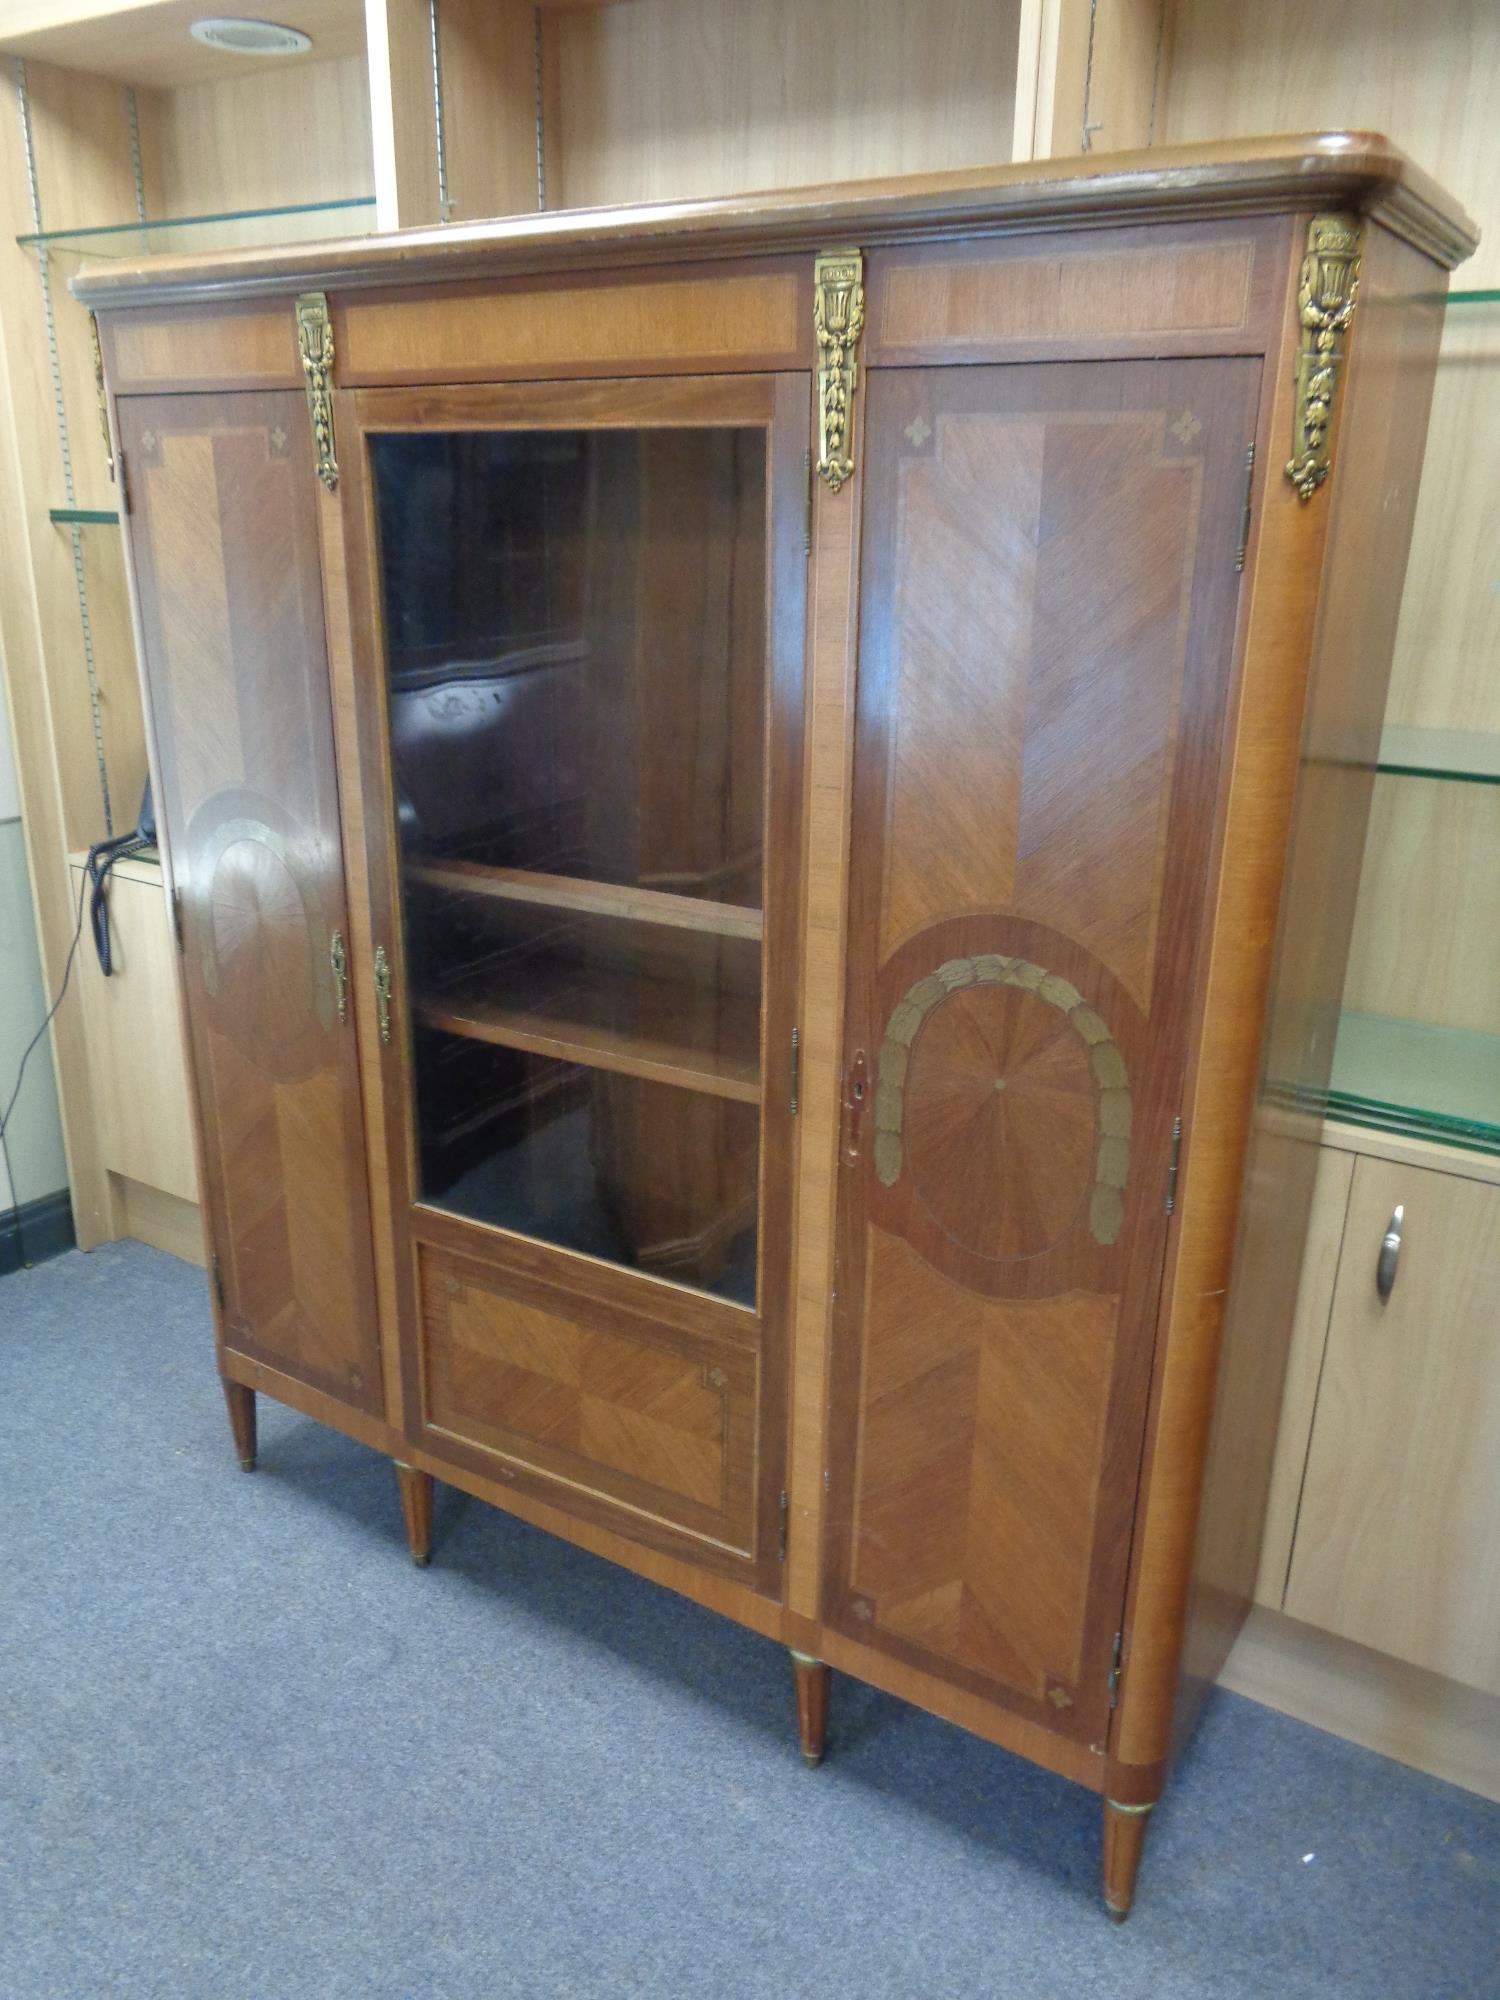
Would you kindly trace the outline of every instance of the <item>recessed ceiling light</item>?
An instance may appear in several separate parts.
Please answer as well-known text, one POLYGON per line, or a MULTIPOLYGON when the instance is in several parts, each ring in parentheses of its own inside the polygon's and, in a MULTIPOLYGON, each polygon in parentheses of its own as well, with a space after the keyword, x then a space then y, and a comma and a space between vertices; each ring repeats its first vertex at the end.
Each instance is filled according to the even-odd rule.
POLYGON ((196 40, 214 48, 233 53, 260 57, 298 54, 312 48, 311 38, 301 31, 262 20, 234 17, 209 17, 192 22, 190 32, 196 40))

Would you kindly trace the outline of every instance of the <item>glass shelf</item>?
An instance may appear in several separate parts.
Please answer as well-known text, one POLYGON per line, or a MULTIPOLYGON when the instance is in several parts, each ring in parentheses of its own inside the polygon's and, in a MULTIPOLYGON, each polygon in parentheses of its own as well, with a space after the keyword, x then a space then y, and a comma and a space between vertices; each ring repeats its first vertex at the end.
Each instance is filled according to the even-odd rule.
POLYGON ((1500 303, 1500 289, 1471 289, 1469 290, 1452 290, 1447 295, 1447 304, 1459 306, 1500 303))
POLYGON ((1500 784, 1500 733, 1415 727, 1387 724, 1382 731, 1375 769, 1382 774, 1485 784, 1500 784))
POLYGON ((148 221, 91 228, 41 232, 19 236, 16 240, 22 247, 75 253, 98 258, 134 258, 311 241, 342 235, 368 233, 376 201, 372 195, 329 202, 148 221))
POLYGON ((73 507, 49 509, 49 521, 55 525, 118 525, 120 517, 116 510, 102 510, 73 507))
POLYGON ((1327 1107, 1328 1116, 1377 1130, 1438 1140, 1486 1153, 1500 1154, 1500 1035, 1346 1010, 1341 1016, 1327 1107))

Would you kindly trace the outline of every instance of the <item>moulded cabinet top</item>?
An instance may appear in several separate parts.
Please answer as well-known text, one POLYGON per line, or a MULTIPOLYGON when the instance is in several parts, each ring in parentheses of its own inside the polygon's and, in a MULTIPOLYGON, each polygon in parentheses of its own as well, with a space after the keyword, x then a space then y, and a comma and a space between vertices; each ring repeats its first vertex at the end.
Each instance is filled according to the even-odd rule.
POLYGON ((551 270, 680 260, 686 255, 766 253, 910 238, 914 233, 997 234, 1076 225, 1338 207, 1372 215, 1449 269, 1473 253, 1478 230, 1459 205, 1382 134, 1333 132, 1147 150, 863 181, 698 201, 552 212, 204 258, 175 258, 86 269, 72 281, 76 296, 98 309, 172 301, 218 301, 297 289, 351 289, 551 270))

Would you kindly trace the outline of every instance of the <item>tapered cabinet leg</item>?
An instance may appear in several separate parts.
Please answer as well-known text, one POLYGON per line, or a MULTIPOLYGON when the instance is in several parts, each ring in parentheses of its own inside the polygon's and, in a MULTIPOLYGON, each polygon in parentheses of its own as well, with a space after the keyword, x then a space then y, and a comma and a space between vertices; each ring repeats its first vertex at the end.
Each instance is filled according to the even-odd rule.
POLYGON ((1115 1922, 1123 1922, 1130 1912, 1150 1813, 1153 1805, 1122 1805, 1106 1799, 1103 1812, 1103 1894, 1108 1913, 1115 1922))
POLYGON ((248 1472, 255 1470, 257 1451, 256 1392, 243 1385, 223 1378, 222 1383, 235 1447, 242 1469, 248 1472))
POLYGON ((426 1566, 430 1562, 434 1483, 432 1476, 401 1462, 395 1462, 408 1542, 413 1561, 419 1566, 426 1566))
POLYGON ((790 1655, 794 1669, 800 1745, 804 1761, 812 1768, 822 1761, 825 1745, 829 1696, 830 1670, 827 1665, 810 1656, 791 1650, 790 1655))

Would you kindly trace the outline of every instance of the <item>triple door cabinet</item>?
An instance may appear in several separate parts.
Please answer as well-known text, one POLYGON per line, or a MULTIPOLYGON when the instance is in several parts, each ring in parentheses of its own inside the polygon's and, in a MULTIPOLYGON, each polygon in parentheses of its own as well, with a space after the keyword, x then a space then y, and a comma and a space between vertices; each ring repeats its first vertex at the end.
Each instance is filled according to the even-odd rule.
POLYGON ((88 275, 116 440, 195 1082, 221 1368, 241 1462, 253 1466, 260 1391, 393 1456, 414 1556, 426 1561, 437 1476, 780 1639, 793 1651, 803 1754, 821 1756, 830 1665, 899 1694, 1103 1794, 1105 1900, 1122 1917, 1172 1745, 1249 1595, 1292 1299, 1273 1282, 1229 1299, 1229 1338, 1257 1356, 1253 1391, 1220 1399, 1231 1474, 1203 1488, 1235 1231, 1274 1231, 1293 1286, 1310 1181, 1244 1171, 1267 1019, 1315 1083, 1319 1024, 1337 1002, 1448 269, 1472 247, 1466 221, 1382 140, 1342 136, 1112 158, 1106 174, 1028 167, 704 204, 499 223, 88 275), (1249 1563, 1212 1576, 1195 1557, 1204 1510, 1249 1563))

